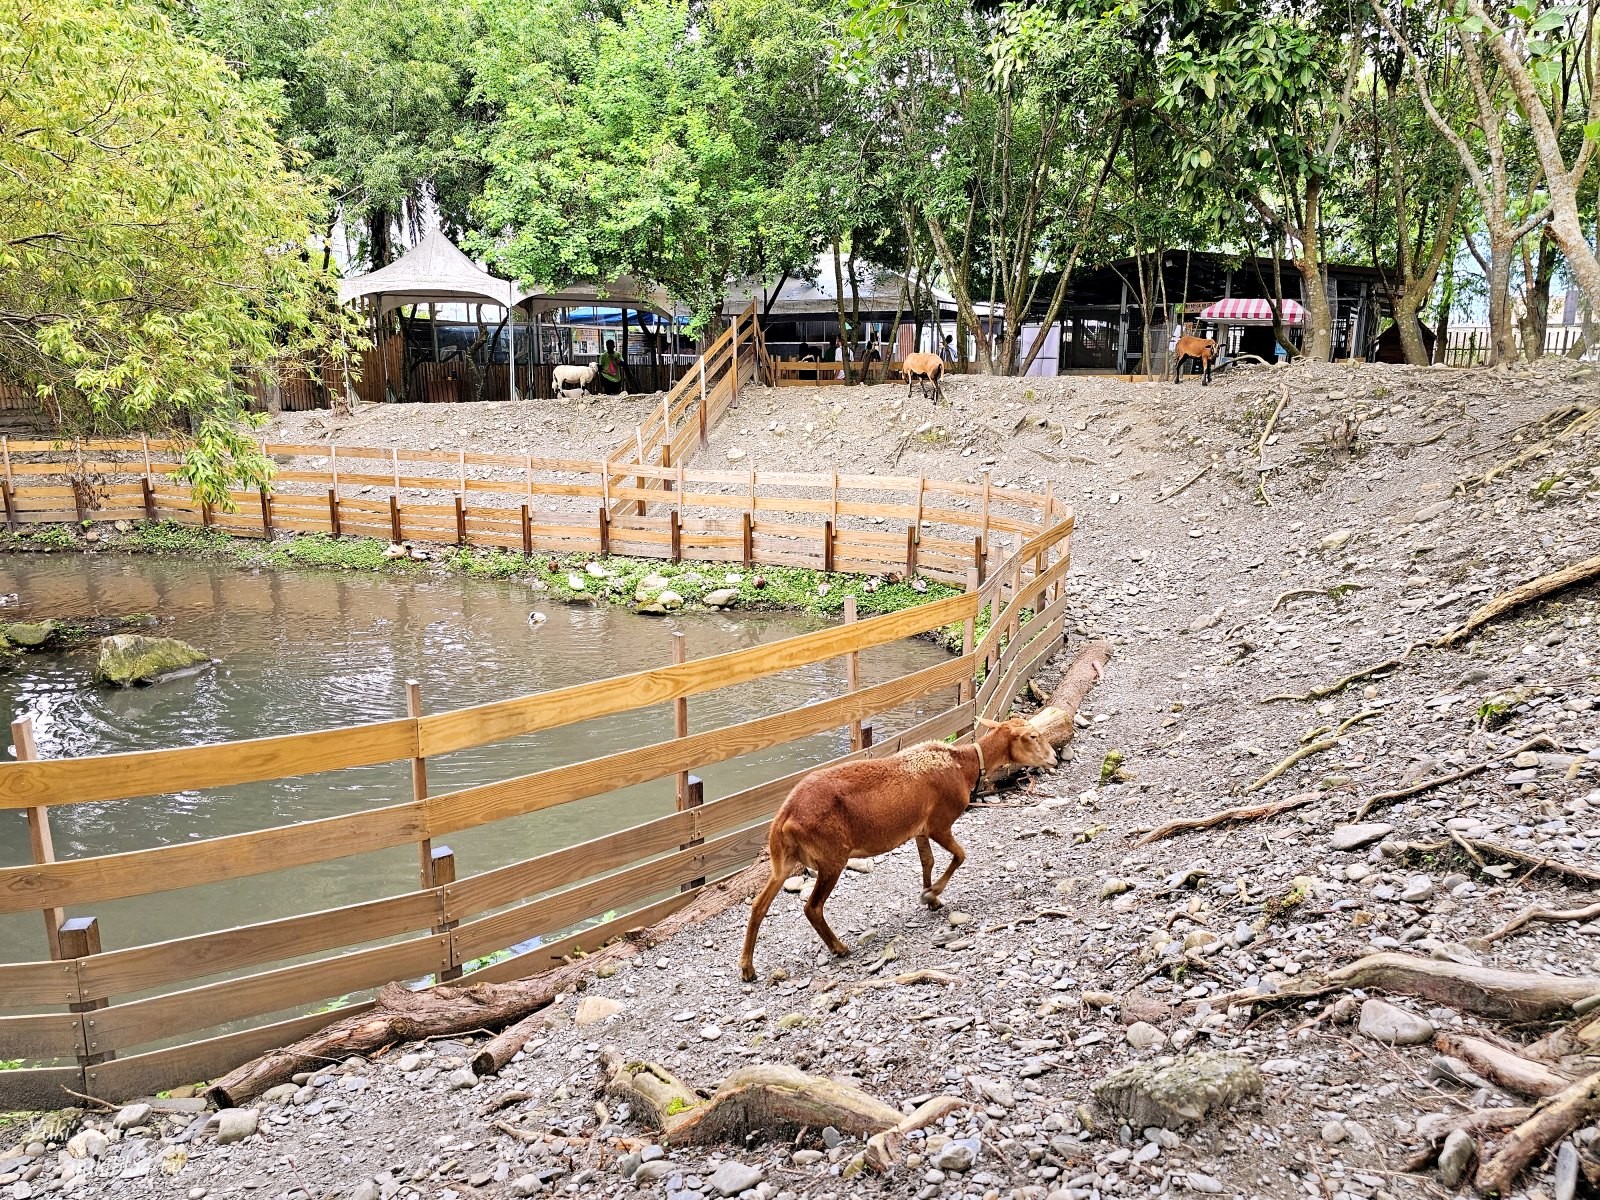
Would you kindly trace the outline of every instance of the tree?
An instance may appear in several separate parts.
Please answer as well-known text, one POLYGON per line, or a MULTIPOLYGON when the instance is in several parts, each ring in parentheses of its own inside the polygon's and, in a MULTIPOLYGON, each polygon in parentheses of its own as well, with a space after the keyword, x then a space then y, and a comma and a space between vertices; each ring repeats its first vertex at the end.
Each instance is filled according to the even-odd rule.
POLYGON ((328 276, 306 249, 325 212, 317 188, 287 166, 266 110, 217 57, 175 31, 161 10, 129 0, 0 0, 0 207, 7 217, 0 239, 0 377, 36 389, 69 433, 191 430, 185 473, 201 498, 223 505, 229 480, 264 480, 269 466, 239 424, 246 378, 338 350, 347 327, 328 276))
POLYGON ((494 41, 479 93, 501 113, 482 147, 490 172, 476 209, 482 232, 477 244, 507 271, 529 282, 561 284, 576 278, 611 279, 625 273, 661 286, 690 308, 702 328, 721 310, 728 280, 775 265, 772 239, 766 237, 778 166, 748 104, 750 82, 740 76, 729 42, 718 34, 716 8, 693 9, 682 0, 658 3, 635 0, 615 18, 570 7, 496 14, 491 20, 494 41))

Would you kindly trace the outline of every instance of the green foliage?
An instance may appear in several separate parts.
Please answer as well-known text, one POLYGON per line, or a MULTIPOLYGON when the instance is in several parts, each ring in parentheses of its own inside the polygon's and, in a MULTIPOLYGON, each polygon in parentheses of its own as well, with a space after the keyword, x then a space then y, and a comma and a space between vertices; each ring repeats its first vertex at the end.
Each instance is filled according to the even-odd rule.
POLYGON ((191 430, 184 471, 200 496, 223 507, 226 482, 260 483, 268 468, 252 441, 236 432, 245 378, 340 345, 346 327, 328 276, 303 252, 307 239, 325 217, 317 189, 290 169, 273 135, 269 112, 220 60, 174 30, 163 10, 132 0, 68 0, 40 6, 5 0, 0 12, 0 211, 6 214, 0 261, 0 374, 45 396, 69 434, 191 430))

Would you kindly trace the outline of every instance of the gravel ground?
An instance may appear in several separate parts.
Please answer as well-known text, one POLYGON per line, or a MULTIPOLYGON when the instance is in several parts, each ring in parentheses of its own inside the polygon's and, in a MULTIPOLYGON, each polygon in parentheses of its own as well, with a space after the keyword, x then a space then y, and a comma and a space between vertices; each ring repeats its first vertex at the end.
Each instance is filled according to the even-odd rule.
MULTIPOLYGON (((749 390, 697 463, 716 466, 734 448, 760 466, 996 477, 1055 487, 1076 507, 1073 643, 1109 637, 1116 651, 1064 765, 965 816, 957 831, 970 856, 935 913, 919 904, 916 856, 905 847, 844 878, 827 912, 854 955, 829 959, 791 895, 775 902, 756 953, 762 983, 741 985, 734 961, 747 910, 741 906, 589 986, 582 1025, 565 1016, 494 1079, 459 1074, 473 1039, 399 1047, 373 1062, 350 1061, 257 1103, 257 1132, 224 1146, 196 1112, 134 1113, 78 1158, 46 1137, 31 1160, 0 1151, 0 1196, 339 1197, 347 1200, 572 1194, 693 1200, 741 1184, 760 1197, 977 1196, 1061 1200, 1176 1194, 1374 1198, 1444 1194, 1436 1171, 1402 1174, 1428 1116, 1518 1102, 1482 1080, 1454 1081, 1429 1042, 1432 1032, 1483 1031, 1521 1045, 1542 1033, 1401 996, 1324 1011, 1323 1001, 1250 1011, 1220 998, 1242 987, 1275 987, 1379 948, 1559 976, 1600 975, 1600 922, 1540 924, 1488 945, 1476 941, 1530 904, 1566 909, 1593 902, 1593 887, 1551 872, 1402 846, 1460 835, 1600 871, 1600 595, 1591 583, 1509 616, 1455 650, 1417 649, 1404 667, 1316 701, 1262 699, 1330 683, 1439 635, 1494 593, 1600 551, 1600 437, 1576 438, 1485 488, 1453 496, 1452 484, 1531 446, 1528 422, 1600 392, 1594 368, 1559 364, 1496 373, 1303 365, 1221 377, 1211 388, 1122 385, 1099 379, 952 382, 940 409, 894 387, 749 390), (783 1063, 850 1082, 904 1110, 931 1094, 958 1094, 973 1105, 909 1140, 903 1163, 886 1176, 848 1173, 861 1144, 825 1129, 721 1152, 657 1146, 626 1110, 596 1110, 603 1047, 659 1063, 703 1089, 744 1063, 783 1063), (1263 1086, 1176 1130, 1127 1124, 1094 1103, 1092 1085, 1124 1065, 1236 1054, 1263 1086), (1294 796, 1306 802, 1282 815, 1136 845, 1139 833, 1165 821, 1294 796), (1356 808, 1374 794, 1484 761, 1486 771, 1379 808, 1370 828, 1350 829, 1356 808), (1320 732, 1367 712, 1338 742, 1250 793, 1250 783, 1320 732), (921 968, 947 972, 955 982, 850 988, 921 968), (1554 744, 1512 760, 1510 750, 1542 733, 1554 744), (1272 436, 1256 451, 1267 417, 1286 396, 1272 436), (1354 454, 1330 448, 1355 423, 1354 454)), ((1568 1200, 1572 1188, 1541 1159, 1514 1193, 1530 1200, 1568 1200)), ((1039 680, 1047 693, 1066 655, 1039 680)), ((1574 1139, 1588 1160, 1592 1129, 1574 1139)))

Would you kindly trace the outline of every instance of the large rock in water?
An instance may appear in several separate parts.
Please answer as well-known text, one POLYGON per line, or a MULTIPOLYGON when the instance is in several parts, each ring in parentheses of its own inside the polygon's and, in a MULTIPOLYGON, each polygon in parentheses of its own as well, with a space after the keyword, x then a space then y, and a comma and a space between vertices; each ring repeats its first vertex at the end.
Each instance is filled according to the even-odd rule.
POLYGON ((60 631, 59 623, 51 618, 33 622, 16 622, 0 627, 0 641, 8 642, 13 646, 30 649, 43 649, 56 639, 60 631))
POLYGON ((94 675, 96 682, 113 686, 128 686, 151 683, 180 674, 192 672, 210 664, 212 660, 207 653, 176 639, 130 634, 119 634, 101 639, 94 675))
POLYGON ((1137 1064, 1113 1073, 1091 1086, 1096 1100, 1104 1109, 1136 1129, 1154 1126, 1174 1128, 1199 1121, 1215 1109, 1228 1108, 1262 1093, 1262 1080, 1255 1066, 1246 1058, 1222 1053, 1201 1052, 1175 1059, 1167 1057, 1148 1064, 1137 1064))

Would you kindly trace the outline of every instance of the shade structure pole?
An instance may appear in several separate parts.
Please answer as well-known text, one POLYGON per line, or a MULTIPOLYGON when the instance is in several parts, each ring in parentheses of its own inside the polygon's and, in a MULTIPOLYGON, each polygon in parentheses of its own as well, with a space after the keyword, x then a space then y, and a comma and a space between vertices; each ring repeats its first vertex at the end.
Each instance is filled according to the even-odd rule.
POLYGON ((515 366, 516 346, 515 331, 516 327, 515 316, 516 309, 513 305, 508 310, 507 322, 509 343, 508 348, 508 393, 510 400, 514 401, 518 400, 515 366))

